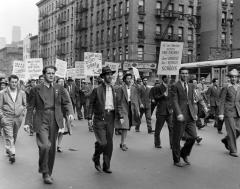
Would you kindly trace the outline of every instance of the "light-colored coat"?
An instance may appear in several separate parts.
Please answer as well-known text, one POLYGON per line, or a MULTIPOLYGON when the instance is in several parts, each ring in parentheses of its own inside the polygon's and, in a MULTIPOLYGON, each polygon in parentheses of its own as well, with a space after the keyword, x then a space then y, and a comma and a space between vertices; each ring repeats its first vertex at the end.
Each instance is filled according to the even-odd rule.
POLYGON ((6 88, 0 92, 0 119, 9 118, 9 117, 18 118, 23 118, 24 114, 26 110, 26 96, 25 92, 19 89, 17 89, 17 94, 15 102, 13 100, 10 94, 9 88, 6 88))
MULTIPOLYGON (((129 117, 128 119, 129 111, 129 106, 127 90, 126 85, 123 85, 118 89, 117 94, 117 101, 119 105, 120 109, 119 111, 120 117, 124 119, 124 121, 122 125, 120 124, 116 124, 118 125, 123 129, 129 129, 131 125, 129 125, 129 117)), ((140 104, 142 104, 141 100, 139 96, 137 88, 135 86, 131 86, 131 94, 130 99, 131 103, 132 121, 132 126, 135 126, 140 124, 141 123, 140 116, 140 104)))

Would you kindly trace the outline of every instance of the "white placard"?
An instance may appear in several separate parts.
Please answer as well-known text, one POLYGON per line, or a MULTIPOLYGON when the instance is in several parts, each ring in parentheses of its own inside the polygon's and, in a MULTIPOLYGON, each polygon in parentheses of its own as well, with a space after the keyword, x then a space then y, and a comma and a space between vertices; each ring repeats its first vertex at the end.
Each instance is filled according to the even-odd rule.
POLYGON ((158 70, 157 74, 160 75, 178 75, 182 58, 183 44, 182 42, 161 42, 160 55, 159 57, 158 70))
POLYGON ((84 67, 85 62, 83 61, 77 61, 75 62, 76 74, 76 78, 79 79, 85 78, 85 74, 84 70, 85 66, 84 67))
POLYGON ((132 68, 133 74, 135 78, 136 79, 140 78, 139 70, 137 68, 133 67, 132 68))
POLYGON ((100 75, 100 74, 102 70, 102 54, 100 53, 84 52, 85 71, 85 75, 90 76, 96 76, 100 75))
POLYGON ((18 79, 21 80, 25 81, 27 79, 26 76, 26 70, 25 63, 23 61, 19 61, 15 60, 14 62, 13 60, 13 69, 12 74, 16 75, 20 78, 18 79))
POLYGON ((38 79, 38 77, 42 74, 43 66, 43 62, 42 58, 35 58, 31 59, 27 59, 26 61, 26 65, 27 75, 28 79, 38 79))
POLYGON ((54 74, 57 76, 63 78, 65 78, 67 73, 67 62, 59 59, 56 59, 56 63, 55 66, 57 69, 56 73, 54 74))
POLYGON ((116 81, 118 76, 118 72, 119 66, 121 64, 117 63, 109 62, 105 62, 104 66, 109 66, 112 71, 116 71, 113 75, 112 83, 115 84, 116 81))
POLYGON ((67 78, 71 77, 72 79, 76 79, 76 75, 77 71, 76 68, 70 68, 68 69, 67 70, 67 78))

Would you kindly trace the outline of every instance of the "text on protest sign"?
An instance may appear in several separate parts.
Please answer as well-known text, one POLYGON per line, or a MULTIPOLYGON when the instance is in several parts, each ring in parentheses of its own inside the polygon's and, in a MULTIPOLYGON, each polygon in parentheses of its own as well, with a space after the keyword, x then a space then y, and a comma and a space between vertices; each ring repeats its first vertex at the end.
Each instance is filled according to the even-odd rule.
POLYGON ((84 69, 85 66, 83 65, 85 64, 84 61, 76 61, 75 63, 76 73, 77 71, 76 76, 76 78, 79 79, 85 78, 85 74, 84 69))
POLYGON ((18 79, 21 80, 25 81, 26 79, 26 70, 25 63, 22 61, 13 61, 13 69, 12 74, 16 75, 20 78, 18 79))
POLYGON ((101 73, 102 69, 102 54, 100 53, 84 52, 85 71, 85 75, 94 76, 94 75, 98 76, 101 73))
POLYGON ((161 42, 160 52, 159 59, 158 70, 157 74, 160 75, 178 75, 179 70, 182 58, 183 44, 184 43, 178 42, 161 42))
POLYGON ((56 59, 56 63, 55 66, 57 69, 57 70, 55 74, 57 76, 62 78, 66 78, 65 77, 67 73, 67 62, 59 59, 56 59))
POLYGON ((42 58, 35 58, 33 59, 27 59, 26 62, 26 66, 28 67, 26 67, 28 78, 29 79, 37 79, 39 76, 40 75, 42 74, 43 67, 43 63, 42 58))

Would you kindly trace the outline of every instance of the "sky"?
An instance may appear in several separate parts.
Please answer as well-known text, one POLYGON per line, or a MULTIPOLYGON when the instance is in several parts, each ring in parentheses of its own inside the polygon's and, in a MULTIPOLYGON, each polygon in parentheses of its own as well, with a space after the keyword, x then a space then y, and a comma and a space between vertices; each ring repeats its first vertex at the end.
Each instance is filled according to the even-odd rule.
POLYGON ((0 0, 0 37, 5 37, 7 41, 7 43, 11 43, 12 39, 12 26, 16 25, 21 27, 21 39, 23 39, 28 33, 32 33, 33 35, 37 35, 38 31, 38 9, 36 5, 36 3, 40 1, 41 0, 0 0))

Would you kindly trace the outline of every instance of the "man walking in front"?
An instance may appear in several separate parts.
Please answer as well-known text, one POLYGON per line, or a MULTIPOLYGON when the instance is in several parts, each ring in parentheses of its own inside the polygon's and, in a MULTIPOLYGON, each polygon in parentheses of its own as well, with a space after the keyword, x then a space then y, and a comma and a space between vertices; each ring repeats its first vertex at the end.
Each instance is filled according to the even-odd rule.
POLYGON ((112 158, 113 144, 114 121, 117 115, 118 110, 117 107, 116 99, 113 87, 111 86, 112 76, 115 72, 111 70, 108 66, 103 67, 101 76, 104 80, 104 83, 95 88, 92 93, 90 97, 89 109, 88 114, 89 124, 93 126, 94 133, 96 138, 95 147, 95 151, 92 159, 94 163, 96 169, 100 172, 104 171, 106 173, 112 173, 110 166, 111 156, 112 158), (101 167, 100 162, 100 155, 103 154, 103 167, 101 167), (93 125, 92 122, 92 116, 93 118, 93 125))
POLYGON ((24 115, 26 108, 26 96, 25 92, 19 89, 18 88, 18 84, 19 78, 15 75, 11 75, 9 78, 9 87, 6 88, 0 92, 0 113, 1 125, 3 129, 4 138, 5 142, 6 153, 8 154, 10 163, 14 163, 15 161, 15 145, 19 128, 20 128, 24 115))
POLYGON ((188 83, 189 71, 185 68, 181 68, 179 72, 180 76, 180 81, 173 85, 172 88, 173 113, 173 127, 172 150, 174 165, 182 168, 185 164, 190 165, 188 158, 190 154, 196 138, 197 138, 196 127, 197 114, 196 113, 193 105, 194 101, 193 98, 194 90, 193 85, 188 83), (184 133, 186 140, 184 145, 181 149, 180 145, 180 141, 184 133), (180 158, 182 158, 186 164, 182 163, 180 158))
POLYGON ((39 150, 39 172, 42 173, 43 179, 45 184, 53 184, 53 179, 51 176, 53 168, 55 158, 56 144, 56 138, 58 133, 58 129, 63 128, 63 115, 62 111, 66 112, 66 114, 71 122, 73 119, 73 110, 72 105, 63 86, 54 83, 56 67, 52 66, 48 66, 43 69, 44 81, 43 83, 37 86, 30 91, 29 103, 27 109, 27 113, 25 123, 25 129, 28 130, 31 123, 36 134, 37 143, 39 150), (36 111, 33 119, 32 118, 34 109, 36 111), (34 121, 32 125, 32 120, 34 121))

